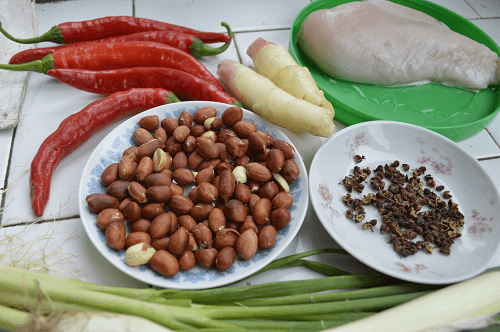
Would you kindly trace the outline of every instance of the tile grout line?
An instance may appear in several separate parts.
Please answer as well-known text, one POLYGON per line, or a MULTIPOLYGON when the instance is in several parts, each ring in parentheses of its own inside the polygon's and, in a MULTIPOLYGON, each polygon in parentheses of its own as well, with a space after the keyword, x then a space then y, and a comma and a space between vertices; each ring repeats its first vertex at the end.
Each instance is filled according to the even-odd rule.
POLYGON ((9 177, 9 173, 11 165, 12 157, 17 129, 17 124, 13 129, 11 145, 10 147, 5 176, 4 183, 2 190, 2 196, 0 204, 0 225, 2 225, 3 214, 3 210, 5 206, 6 195, 7 187, 8 189, 9 177))

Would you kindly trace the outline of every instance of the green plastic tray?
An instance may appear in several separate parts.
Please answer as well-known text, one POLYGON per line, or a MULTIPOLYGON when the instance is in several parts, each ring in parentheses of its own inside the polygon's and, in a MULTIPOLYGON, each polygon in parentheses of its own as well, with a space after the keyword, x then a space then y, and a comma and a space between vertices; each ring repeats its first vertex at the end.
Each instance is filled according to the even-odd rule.
MULTIPOLYGON (((472 136, 484 129, 491 123, 500 110, 499 97, 499 86, 492 86, 479 92, 430 83, 417 86, 384 87, 373 85, 348 82, 329 76, 318 69, 302 52, 298 45, 297 35, 302 23, 307 16, 314 11, 334 7, 354 0, 316 0, 302 9, 294 21, 291 31, 289 50, 291 55, 300 65, 308 67, 320 89, 324 91, 326 98, 333 104, 335 111, 335 119, 347 125, 374 120, 391 120, 415 124, 432 130, 454 141, 458 141, 472 136)), ((394 2, 424 12, 445 24, 451 29, 489 47, 493 51, 500 55, 500 48, 491 38, 476 26, 464 18, 447 9, 427 1, 411 0, 390 0, 394 2)))

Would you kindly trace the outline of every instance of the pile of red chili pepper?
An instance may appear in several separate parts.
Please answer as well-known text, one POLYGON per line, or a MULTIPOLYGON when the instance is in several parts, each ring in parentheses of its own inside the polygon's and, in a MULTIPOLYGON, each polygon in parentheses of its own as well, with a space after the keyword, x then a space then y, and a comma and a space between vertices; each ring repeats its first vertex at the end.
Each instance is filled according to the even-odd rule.
POLYGON ((63 121, 57 130, 42 143, 31 165, 30 182, 32 206, 36 216, 41 217, 49 198, 52 173, 62 159, 90 138, 95 132, 125 116, 167 103, 188 100, 214 101, 242 107, 241 103, 227 93, 216 78, 196 57, 218 55, 228 48, 232 39, 232 31, 226 22, 221 23, 227 30, 227 34, 194 30, 189 28, 148 19, 128 16, 109 16, 86 21, 61 23, 39 37, 19 39, 12 36, 0 26, 0 33, 15 42, 26 44, 48 41, 64 45, 29 49, 14 55, 7 64, 0 64, 0 69, 20 71, 33 71, 48 75, 63 83, 84 91, 108 96, 96 101, 63 121), (206 43, 225 43, 217 48, 208 47, 206 43))

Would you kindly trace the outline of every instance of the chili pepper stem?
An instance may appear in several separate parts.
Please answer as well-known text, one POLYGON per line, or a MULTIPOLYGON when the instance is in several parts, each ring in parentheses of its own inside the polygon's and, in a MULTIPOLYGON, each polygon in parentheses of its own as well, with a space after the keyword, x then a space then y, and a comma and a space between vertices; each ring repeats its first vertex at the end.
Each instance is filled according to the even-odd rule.
POLYGON ((40 73, 47 74, 48 70, 54 69, 54 61, 51 53, 40 60, 37 60, 30 62, 22 64, 15 64, 11 65, 7 64, 0 64, 0 69, 15 71, 31 71, 40 73))
POLYGON ((203 43, 201 39, 194 37, 192 44, 190 47, 191 51, 191 55, 195 57, 210 56, 216 55, 221 53, 225 51, 229 46, 233 37, 233 34, 230 27, 225 21, 220 24, 225 27, 228 31, 228 35, 231 36, 231 40, 230 40, 223 45, 217 48, 210 47, 203 43))
POLYGON ((14 37, 7 32, 2 26, 0 21, 0 31, 4 36, 13 41, 22 44, 32 44, 46 41, 58 43, 63 43, 63 38, 60 27, 53 26, 50 30, 43 34, 39 36, 31 38, 22 39, 14 37))

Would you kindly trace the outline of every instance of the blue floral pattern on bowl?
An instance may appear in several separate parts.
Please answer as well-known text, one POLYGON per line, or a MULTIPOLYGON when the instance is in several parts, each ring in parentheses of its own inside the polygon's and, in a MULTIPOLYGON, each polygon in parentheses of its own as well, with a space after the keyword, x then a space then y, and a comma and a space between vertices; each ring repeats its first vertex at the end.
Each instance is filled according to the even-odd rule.
MULTIPOLYGON (((290 209, 292 216, 290 223, 284 228, 277 231, 277 238, 274 247, 269 249, 259 249, 255 255, 250 260, 246 261, 238 257, 232 267, 225 271, 218 271, 214 269, 204 269, 196 267, 189 271, 180 271, 173 277, 165 277, 155 272, 147 265, 133 268, 137 273, 144 274, 150 273, 156 278, 163 279, 169 283, 182 284, 188 283, 193 284, 217 281, 221 282, 230 276, 232 280, 238 269, 247 269, 267 258, 271 252, 278 250, 281 252, 290 241, 282 241, 289 236, 291 226, 296 222, 293 212, 297 210, 298 206, 303 201, 303 191, 307 194, 307 181, 301 171, 301 176, 296 181, 289 183, 290 187, 290 193, 294 196, 294 201, 293 205, 290 209), (304 183, 306 188, 302 188, 304 183)), ((112 140, 112 144, 107 148, 103 149, 105 156, 101 156, 98 161, 92 164, 88 164, 86 168, 90 169, 90 174, 87 175, 84 193, 85 197, 94 193, 104 193, 106 189, 101 183, 100 177, 105 168, 111 164, 118 162, 126 149, 134 144, 132 137, 133 132, 139 126, 135 123, 131 122, 126 122, 119 127, 125 126, 112 140)), ((192 116, 199 107, 181 107, 170 112, 156 113, 160 118, 170 117, 177 119, 183 111, 188 111, 192 116)), ((258 129, 267 133, 278 139, 277 135, 263 124, 263 120, 257 121, 250 118, 244 118, 243 120, 255 123, 258 129)), ((94 221, 92 230, 97 239, 106 247, 106 238, 103 232, 94 221)), ((124 259, 125 250, 118 251, 108 248, 110 253, 127 269, 132 268, 125 264, 124 259)), ((218 110, 218 116, 220 116, 220 110, 218 110)), ((292 236, 294 236, 298 230, 296 230, 292 236)), ((268 123, 267 126, 273 126, 268 123)), ((147 115, 143 113, 142 116, 147 115)))

